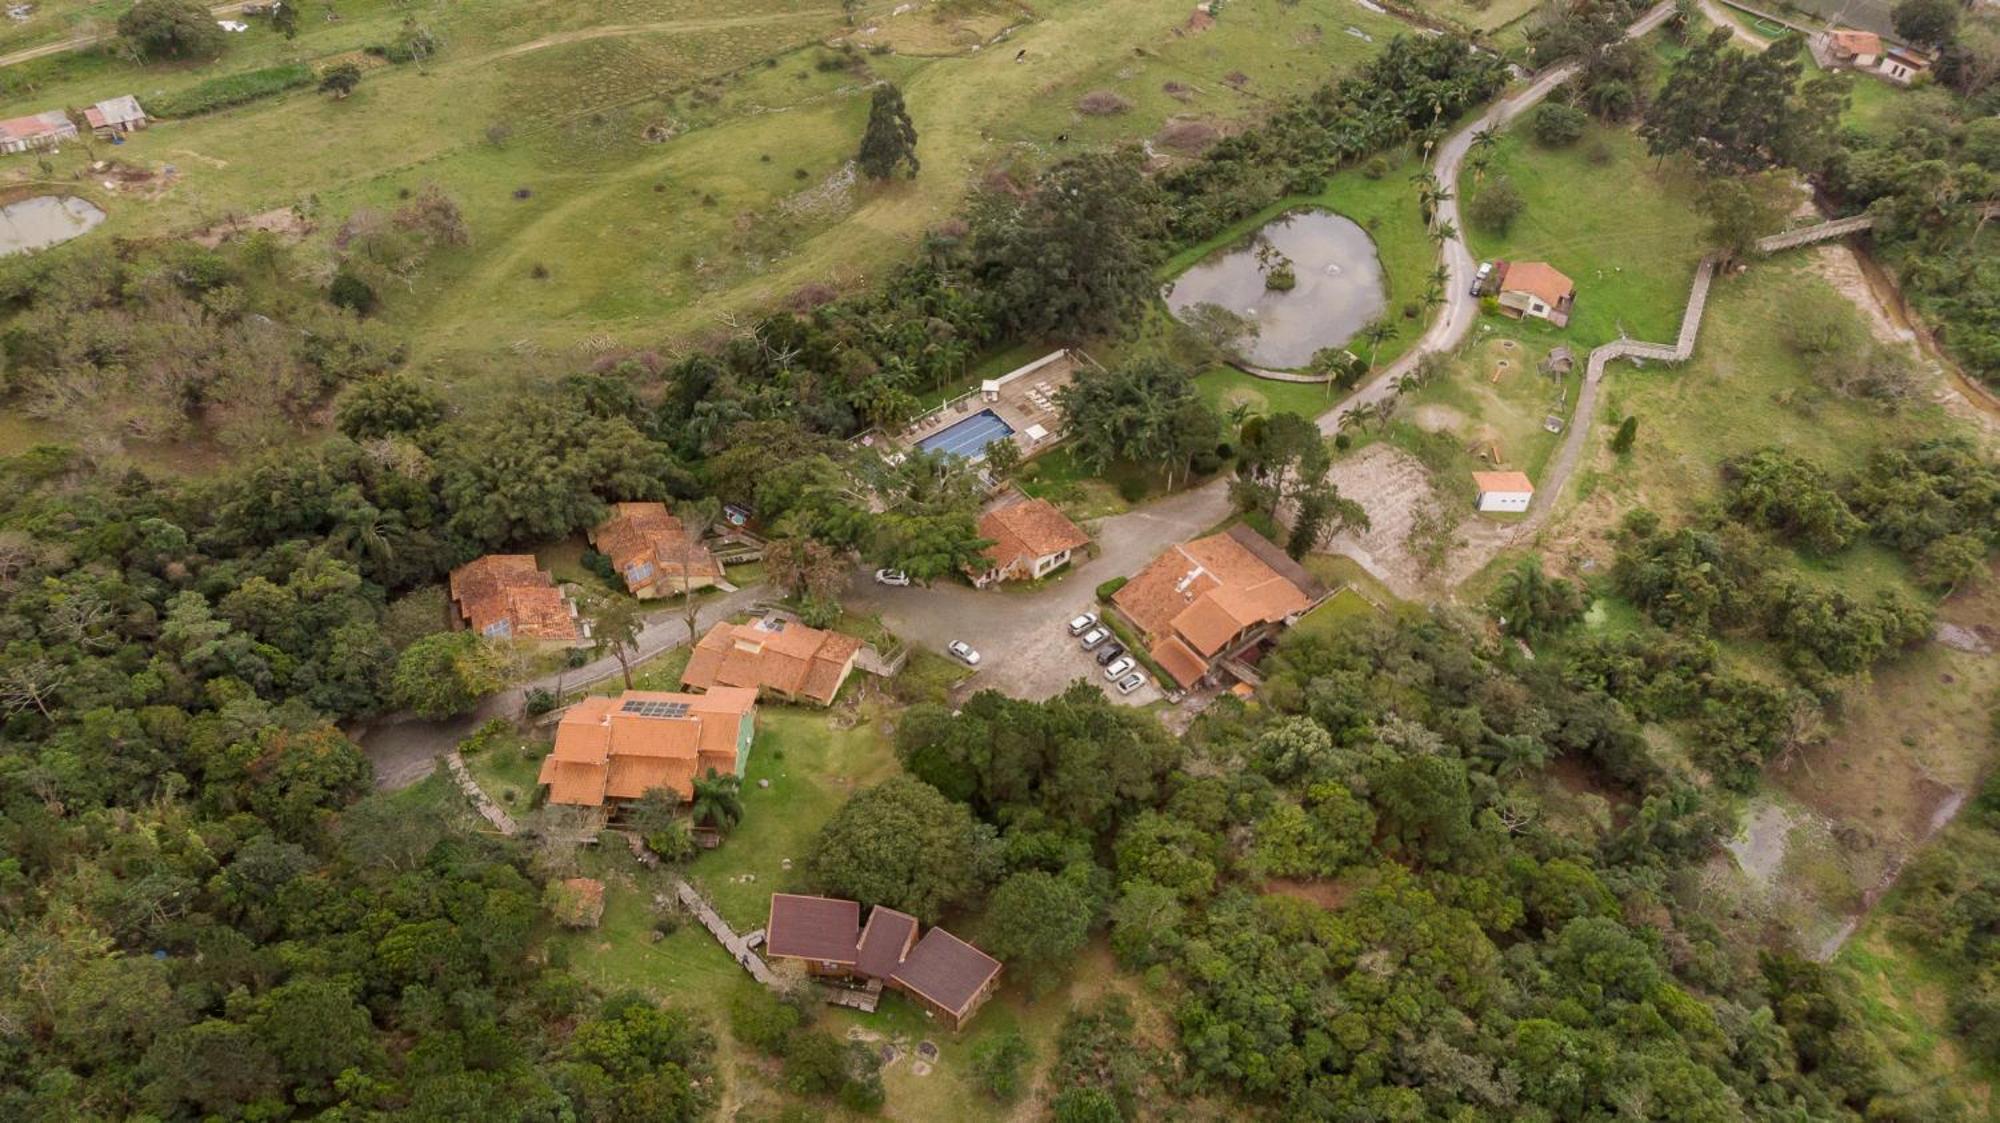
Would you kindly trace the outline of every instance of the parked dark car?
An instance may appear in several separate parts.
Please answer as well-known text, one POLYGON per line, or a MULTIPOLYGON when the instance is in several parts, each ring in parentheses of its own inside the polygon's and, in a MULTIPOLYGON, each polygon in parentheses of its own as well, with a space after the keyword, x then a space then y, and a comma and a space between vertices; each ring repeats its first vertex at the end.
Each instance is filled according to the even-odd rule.
POLYGON ((1095 654, 1096 661, 1099 666, 1105 666, 1120 657, 1126 654, 1127 649, 1119 642, 1113 641, 1098 650, 1095 654))

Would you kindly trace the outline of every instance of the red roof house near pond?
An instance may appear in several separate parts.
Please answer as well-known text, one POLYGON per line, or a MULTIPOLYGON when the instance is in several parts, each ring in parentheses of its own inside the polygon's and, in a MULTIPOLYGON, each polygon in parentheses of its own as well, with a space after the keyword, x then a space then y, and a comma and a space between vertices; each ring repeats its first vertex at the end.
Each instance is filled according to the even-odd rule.
POLYGON ((765 952, 770 958, 799 960, 810 974, 828 979, 860 981, 900 991, 956 1030, 962 1028, 997 989, 1003 965, 998 960, 937 926, 918 939, 919 923, 913 916, 880 905, 871 910, 865 928, 860 922, 862 905, 850 900, 795 894, 772 894, 765 938, 765 952))

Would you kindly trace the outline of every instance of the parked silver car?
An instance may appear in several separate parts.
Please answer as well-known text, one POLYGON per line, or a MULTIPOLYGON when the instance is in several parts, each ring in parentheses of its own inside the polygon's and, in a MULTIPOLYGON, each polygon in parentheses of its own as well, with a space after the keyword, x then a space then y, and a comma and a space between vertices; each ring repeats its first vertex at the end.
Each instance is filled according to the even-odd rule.
POLYGON ((953 640, 948 645, 949 652, 961 660, 969 666, 978 666, 981 661, 981 657, 978 651, 963 641, 953 640))
POLYGON ((1112 662, 1105 668, 1104 673, 1107 679, 1115 681, 1135 668, 1136 664, 1130 656, 1121 656, 1112 662))
POLYGON ((1069 635, 1078 636, 1096 626, 1099 621, 1099 616, 1094 612, 1085 612, 1073 618, 1068 624, 1069 635))
POLYGON ((1144 673, 1135 671, 1115 684, 1121 695, 1128 695, 1143 686, 1148 680, 1144 673))
POLYGON ((1110 638, 1112 632, 1102 627, 1094 627, 1082 635, 1080 640, 1082 648, 1087 651, 1092 650, 1110 638))

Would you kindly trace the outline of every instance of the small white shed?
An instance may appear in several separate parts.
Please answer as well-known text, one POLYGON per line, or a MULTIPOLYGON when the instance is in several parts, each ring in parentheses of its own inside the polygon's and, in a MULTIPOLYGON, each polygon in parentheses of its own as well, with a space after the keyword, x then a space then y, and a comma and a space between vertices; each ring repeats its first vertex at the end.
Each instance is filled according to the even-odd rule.
POLYGON ((1525 473, 1517 471, 1502 472, 1474 472, 1473 476, 1477 492, 1477 510, 1484 512, 1520 513, 1528 510, 1533 496, 1533 484, 1525 473))

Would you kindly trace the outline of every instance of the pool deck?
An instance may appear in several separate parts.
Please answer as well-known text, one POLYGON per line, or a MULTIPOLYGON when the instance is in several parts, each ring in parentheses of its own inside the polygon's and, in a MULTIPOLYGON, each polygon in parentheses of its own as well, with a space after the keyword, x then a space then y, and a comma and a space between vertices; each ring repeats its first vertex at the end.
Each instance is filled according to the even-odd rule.
POLYGON ((890 439, 902 450, 915 449, 922 441, 982 411, 991 411, 1013 430, 1013 439, 1025 460, 1059 443, 1063 429, 1062 416, 1055 402, 1055 395, 1072 381, 1077 371, 1092 360, 1078 352, 1061 349, 1018 369, 936 409, 890 439), (1030 434, 1037 426, 1043 432, 1039 438, 1030 434))

